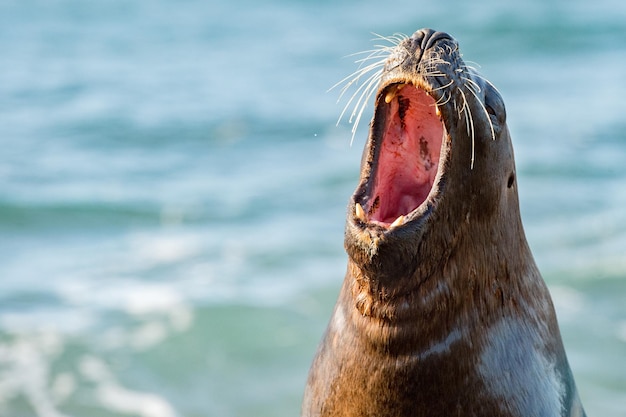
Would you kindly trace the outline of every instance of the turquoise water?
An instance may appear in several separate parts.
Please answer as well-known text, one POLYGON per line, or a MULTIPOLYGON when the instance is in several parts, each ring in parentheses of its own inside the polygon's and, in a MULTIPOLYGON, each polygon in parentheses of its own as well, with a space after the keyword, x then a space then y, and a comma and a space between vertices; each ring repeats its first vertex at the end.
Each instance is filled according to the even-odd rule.
POLYGON ((114 416, 297 416, 306 374, 333 305, 346 266, 342 237, 346 203, 356 184, 366 122, 350 147, 350 124, 334 125, 343 105, 328 88, 357 68, 350 53, 372 48, 372 32, 389 35, 428 26, 451 33, 459 40, 466 59, 477 63, 504 96, 516 152, 523 216, 529 242, 554 298, 569 357, 588 416, 616 417, 626 415, 626 121, 623 108, 626 89, 626 7, 622 1, 434 2, 269 2, 7 0, 0 2, 0 334, 0 417, 114 416))

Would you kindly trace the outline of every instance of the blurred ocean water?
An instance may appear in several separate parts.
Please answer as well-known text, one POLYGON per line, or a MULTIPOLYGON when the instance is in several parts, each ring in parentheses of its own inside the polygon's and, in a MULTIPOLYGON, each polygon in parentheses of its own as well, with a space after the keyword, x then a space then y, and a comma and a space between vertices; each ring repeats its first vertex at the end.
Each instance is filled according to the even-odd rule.
POLYGON ((330 87, 357 68, 352 53, 372 48, 372 32, 384 35, 432 27, 455 35, 467 60, 479 63, 482 71, 503 93, 515 147, 523 218, 530 245, 553 294, 569 359, 589 416, 619 417, 626 414, 626 120, 626 6, 617 0, 500 2, 417 2, 210 1, 151 1, 3 0, 0 6, 0 417, 113 416, 297 416, 308 367, 332 309, 344 273, 343 230, 346 203, 356 184, 361 150, 367 134, 364 122, 350 148, 350 124, 334 125, 342 108, 330 87))

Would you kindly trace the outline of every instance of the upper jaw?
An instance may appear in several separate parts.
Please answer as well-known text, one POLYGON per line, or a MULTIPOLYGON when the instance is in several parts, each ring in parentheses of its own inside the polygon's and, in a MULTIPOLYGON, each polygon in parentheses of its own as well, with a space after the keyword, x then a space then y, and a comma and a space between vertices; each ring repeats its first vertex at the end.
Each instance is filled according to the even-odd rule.
POLYGON ((446 161, 449 155, 451 139, 446 128, 446 115, 450 113, 441 88, 434 87, 421 77, 416 79, 390 78, 380 87, 377 96, 375 114, 371 126, 362 164, 360 183, 351 200, 349 221, 360 230, 367 229, 385 234, 407 227, 411 224, 421 224, 437 205, 444 183, 446 161))

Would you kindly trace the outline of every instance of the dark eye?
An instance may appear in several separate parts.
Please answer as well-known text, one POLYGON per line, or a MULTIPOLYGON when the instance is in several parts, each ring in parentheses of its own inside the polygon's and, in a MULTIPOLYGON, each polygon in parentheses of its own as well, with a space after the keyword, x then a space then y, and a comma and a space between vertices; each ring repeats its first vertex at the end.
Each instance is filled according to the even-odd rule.
POLYGON ((509 188, 511 188, 513 185, 515 181, 515 174, 513 173, 511 173, 508 179, 507 186, 509 188))
POLYGON ((491 106, 487 105, 485 106, 488 114, 492 116, 496 116, 496 112, 495 111, 491 106))

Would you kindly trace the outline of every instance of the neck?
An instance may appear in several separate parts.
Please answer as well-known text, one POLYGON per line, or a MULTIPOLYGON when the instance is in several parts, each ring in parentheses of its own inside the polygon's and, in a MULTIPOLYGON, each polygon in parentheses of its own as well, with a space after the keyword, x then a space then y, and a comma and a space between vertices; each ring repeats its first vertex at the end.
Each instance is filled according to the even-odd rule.
POLYGON ((472 219, 460 225, 450 234, 442 233, 442 227, 432 228, 436 233, 424 232, 419 244, 413 246, 414 252, 407 256, 407 245, 392 239, 388 241, 383 238, 364 264, 351 255, 341 297, 346 298, 344 315, 360 328, 359 334, 369 338, 369 342, 391 350, 394 345, 427 350, 429 346, 420 346, 422 340, 447 340, 458 328, 471 329, 475 326, 489 325, 519 308, 518 303, 542 303, 546 300, 533 300, 533 294, 542 294, 535 288, 544 285, 535 266, 524 236, 519 216, 514 220, 507 215, 497 219, 472 219), (412 338, 411 344, 405 341, 412 338))

